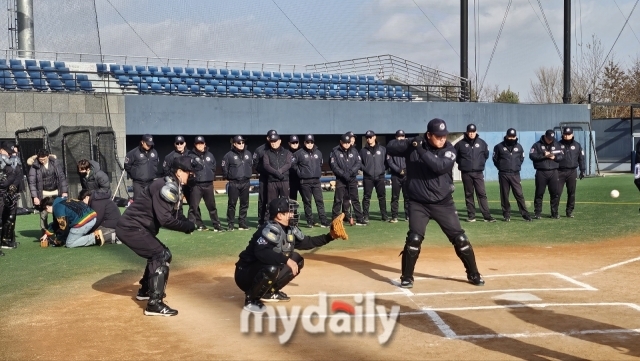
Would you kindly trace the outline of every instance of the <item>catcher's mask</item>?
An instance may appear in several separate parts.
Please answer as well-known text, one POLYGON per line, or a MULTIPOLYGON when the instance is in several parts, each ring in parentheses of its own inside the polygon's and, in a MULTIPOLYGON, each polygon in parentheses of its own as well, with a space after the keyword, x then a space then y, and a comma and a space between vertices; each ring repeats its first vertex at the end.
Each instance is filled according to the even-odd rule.
POLYGON ((289 204, 289 211, 291 215, 289 221, 289 226, 292 227, 297 226, 299 220, 299 216, 300 216, 298 212, 299 204, 297 201, 290 199, 288 200, 289 204))

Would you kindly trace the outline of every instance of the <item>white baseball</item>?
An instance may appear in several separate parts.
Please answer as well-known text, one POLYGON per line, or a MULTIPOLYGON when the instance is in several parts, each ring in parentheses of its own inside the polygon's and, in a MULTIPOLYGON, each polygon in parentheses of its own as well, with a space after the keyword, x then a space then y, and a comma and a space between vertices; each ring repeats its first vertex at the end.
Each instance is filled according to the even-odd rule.
POLYGON ((613 198, 618 198, 620 194, 619 191, 614 189, 610 192, 610 196, 613 198))

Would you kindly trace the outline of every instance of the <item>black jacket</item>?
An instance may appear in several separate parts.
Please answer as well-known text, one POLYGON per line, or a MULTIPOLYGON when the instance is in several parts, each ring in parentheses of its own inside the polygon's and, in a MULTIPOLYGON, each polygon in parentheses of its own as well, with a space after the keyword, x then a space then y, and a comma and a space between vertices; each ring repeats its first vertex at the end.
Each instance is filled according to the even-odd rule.
POLYGON ((256 171, 260 176, 260 178, 266 178, 267 175, 264 169, 263 163, 263 159, 264 155, 266 149, 270 149, 270 144, 268 143, 264 143, 256 148, 253 154, 253 167, 254 165, 256 171))
POLYGON ((267 181, 270 182, 289 181, 289 169, 291 168, 292 156, 291 152, 283 147, 281 145, 279 148, 275 149, 270 148, 265 151, 262 161, 265 173, 267 173, 267 181))
POLYGON ((112 201, 110 193, 106 192, 96 191, 90 196, 89 205, 97 214, 95 227, 93 227, 91 231, 95 231, 99 226, 115 229, 119 219, 120 219, 121 215, 120 211, 116 204, 112 201))
POLYGON ((499 143, 494 147, 492 160, 499 172, 508 173, 519 173, 521 169, 521 166, 524 160, 524 150, 521 144, 518 143, 517 138, 511 144, 505 137, 503 142, 499 143))
POLYGON ((583 172, 585 171, 585 159, 584 150, 578 142, 573 139, 566 141, 563 138, 560 142, 561 149, 564 151, 564 155, 563 159, 559 163, 559 169, 575 169, 579 167, 580 171, 583 172))
POLYGON ((487 143, 477 135, 475 139, 470 139, 466 133, 463 139, 456 143, 455 148, 457 156, 456 161, 458 168, 461 172, 483 172, 485 168, 485 164, 489 156, 489 151, 487 143))
POLYGON ((99 163, 89 159, 90 166, 90 170, 88 176, 83 176, 79 173, 80 179, 81 187, 88 190, 106 192, 110 194, 110 182, 107 174, 100 169, 99 163))
POLYGON ((392 156, 387 153, 387 164, 389 168, 392 175, 403 178, 406 176, 406 161, 404 157, 398 156, 392 156))
POLYGON ((188 155, 193 158, 199 158, 203 163, 204 167, 199 171, 195 171, 195 177, 194 181, 197 183, 212 183, 215 178, 216 164, 216 160, 212 154, 208 151, 209 147, 205 147, 205 151, 200 152, 195 148, 189 151, 188 155))
MULTIPOLYGON (((42 175, 42 165, 37 160, 37 156, 32 156, 27 160, 27 164, 31 166, 28 176, 28 182, 32 199, 37 197, 42 200, 44 187, 42 175)), ((53 168, 54 176, 57 181, 58 196, 60 196, 64 193, 68 193, 68 185, 65 173, 62 167, 62 162, 57 160, 56 155, 49 155, 49 167, 53 168)))
POLYGON ((300 179, 319 179, 322 175, 322 169, 323 159, 321 151, 314 145, 310 151, 304 147, 293 154, 292 168, 296 170, 297 174, 300 179))
POLYGON ((549 170, 558 169, 560 161, 562 161, 564 157, 564 153, 558 142, 554 140, 551 144, 547 144, 544 139, 546 137, 543 135, 538 142, 534 143, 529 152, 529 157, 532 161, 533 165, 536 170, 549 170), (545 158, 545 151, 554 153, 555 157, 554 159, 545 158))
POLYGON ((338 180, 345 182, 347 182, 352 179, 355 179, 362 165, 359 153, 353 146, 346 150, 340 145, 334 147, 330 155, 330 166, 332 171, 338 180))
POLYGON ((9 186, 14 185, 18 191, 22 191, 23 186, 23 174, 22 167, 17 157, 10 158, 2 154, 2 159, 0 159, 0 162, 2 162, 2 168, 0 172, 2 172, 2 176, 0 178, 0 193, 8 190, 9 186))
POLYGON ((416 147, 411 146, 413 139, 403 139, 401 140, 393 140, 387 144, 387 152, 392 156, 401 156, 405 157, 407 166, 407 178, 406 182, 407 196, 410 200, 423 203, 438 203, 450 197, 454 190, 452 171, 455 164, 456 154, 455 149, 451 143, 447 141, 443 148, 438 149, 431 146, 427 141, 423 141, 422 146, 416 147))
POLYGON ((223 177, 228 180, 241 181, 249 180, 252 175, 252 153, 246 149, 240 151, 233 147, 232 150, 224 155, 221 165, 223 172, 223 177))
POLYGON ((163 163, 163 176, 168 176, 172 175, 171 168, 173 161, 176 157, 188 155, 189 151, 188 151, 185 146, 184 152, 180 153, 175 150, 170 153, 166 156, 165 157, 163 163))
POLYGON ((360 150, 360 156, 362 164, 363 176, 366 178, 378 178, 385 175, 386 167, 386 148, 376 142, 376 144, 371 148, 368 144, 360 150))
MULTIPOLYGON (((257 229, 251 238, 246 249, 239 254, 239 259, 236 265, 242 267, 246 267, 258 262, 264 264, 278 266, 286 264, 289 258, 282 253, 276 252, 272 249, 276 248, 276 243, 271 242, 263 238, 263 229, 268 225, 266 224, 257 229)), ((308 250, 322 246, 332 241, 330 234, 326 234, 311 237, 305 235, 302 241, 296 238, 294 248, 300 250, 308 250)), ((286 234, 291 231, 290 227, 281 227, 286 234)))
POLYGON ((125 159, 124 168, 127 173, 129 178, 136 182, 142 182, 144 183, 152 181, 156 176, 159 161, 157 151, 153 148, 146 152, 140 145, 127 153, 125 159))
POLYGON ((293 165, 295 161, 294 154, 296 152, 302 148, 302 147, 297 148, 299 149, 295 149, 289 148, 289 152, 291 153, 291 166, 289 170, 289 180, 290 184, 297 184, 301 181, 298 175, 296 170, 293 165))
MULTIPOLYGON (((188 232, 195 230, 195 225, 182 216, 177 210, 174 204, 167 201, 161 196, 160 192, 162 188, 166 183, 165 178, 157 178, 149 186, 145 188, 140 197, 128 207, 120 218, 117 224, 117 233, 119 234, 120 230, 131 231, 145 230, 153 235, 157 235, 161 227, 176 231, 188 232)), ((179 182, 173 175, 171 175, 175 182, 179 182)))

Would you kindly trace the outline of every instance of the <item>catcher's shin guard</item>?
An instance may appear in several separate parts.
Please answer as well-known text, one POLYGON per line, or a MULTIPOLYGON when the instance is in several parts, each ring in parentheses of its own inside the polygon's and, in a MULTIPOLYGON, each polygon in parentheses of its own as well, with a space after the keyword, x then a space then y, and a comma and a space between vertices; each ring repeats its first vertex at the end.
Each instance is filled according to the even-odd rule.
POLYGON ((455 237, 453 243, 456 254, 462 262, 466 270, 467 274, 474 274, 478 273, 474 252, 472 247, 466 235, 462 234, 455 237))
POLYGON ((148 282, 150 302, 153 300, 162 300, 165 295, 164 291, 165 291, 168 278, 169 274, 169 267, 163 264, 155 270, 155 271, 150 277, 148 282))
POLYGON ((251 288, 247 294, 247 298, 251 300, 259 299, 265 295, 275 284, 275 282, 279 273, 279 268, 275 266, 266 266, 257 273, 254 279, 253 284, 251 288))
POLYGON ((413 281, 413 277, 415 266, 419 256, 421 248, 421 244, 424 238, 424 237, 416 233, 410 232, 407 237, 404 249, 401 253, 402 257, 402 262, 401 266, 402 274, 401 279, 404 280, 413 281))
POLYGON ((269 292, 275 292, 280 290, 283 288, 296 277, 300 274, 301 271, 304 266, 304 259, 299 254, 294 252, 291 256, 291 259, 297 263, 298 267, 298 274, 294 276, 292 272, 286 267, 280 272, 279 276, 274 283, 269 292))
POLYGON ((15 214, 11 213, 8 218, 2 226, 2 228, 0 232, 0 237, 3 243, 4 242, 12 242, 15 238, 15 221, 16 217, 15 214))

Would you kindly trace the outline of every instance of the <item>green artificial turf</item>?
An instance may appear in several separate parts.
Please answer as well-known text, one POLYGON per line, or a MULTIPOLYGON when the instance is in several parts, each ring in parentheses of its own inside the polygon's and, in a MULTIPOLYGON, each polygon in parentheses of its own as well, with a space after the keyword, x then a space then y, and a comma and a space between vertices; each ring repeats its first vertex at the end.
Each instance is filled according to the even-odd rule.
MULTIPOLYGON (((517 205, 512 197, 512 222, 502 222, 497 181, 486 183, 491 214, 497 219, 498 223, 483 223, 480 211, 476 215, 478 222, 466 223, 466 211, 461 183, 456 183, 455 201, 463 226, 474 247, 526 244, 540 245, 581 242, 591 242, 633 234, 637 228, 635 220, 639 219, 640 194, 634 185, 632 175, 591 178, 578 181, 577 202, 573 219, 565 218, 566 193, 561 199, 560 213, 561 220, 549 219, 549 196, 545 195, 543 207, 543 219, 525 223, 517 212, 517 205), (620 190, 620 198, 612 199, 609 194, 612 189, 620 190)), ((16 231, 20 245, 16 250, 4 250, 6 257, 0 257, 0 302, 6 305, 43 297, 43 291, 56 292, 56 285, 67 285, 85 277, 96 280, 125 271, 142 274, 146 262, 123 245, 112 245, 77 249, 55 248, 41 248, 37 238, 40 233, 38 229, 39 217, 35 215, 18 216, 16 231)), ((198 232, 188 235, 163 229, 158 236, 171 250, 174 256, 172 268, 177 269, 204 264, 232 261, 245 246, 255 230, 257 198, 253 195, 250 199, 249 217, 250 231, 240 231, 217 233, 210 231, 198 232)), ((351 239, 347 241, 336 241, 326 246, 329 250, 342 250, 376 247, 394 247, 401 251, 409 224, 403 221, 402 202, 400 206, 400 222, 394 224, 381 222, 375 193, 371 202, 370 223, 367 227, 346 227, 351 239)), ((447 246, 448 242, 436 223, 432 222, 427 228, 424 246, 447 246)), ((534 181, 524 181, 523 186, 529 210, 533 215, 534 181)), ((219 195, 216 200, 223 225, 226 229, 226 195, 219 195)), ((324 192, 326 211, 330 214, 333 192, 324 192)), ((302 227, 303 232, 310 235, 326 233, 327 229, 317 228, 309 229, 302 227)), ((207 226, 211 226, 203 203, 201 209, 207 226)), ((387 189, 388 210, 391 190, 387 189)))

